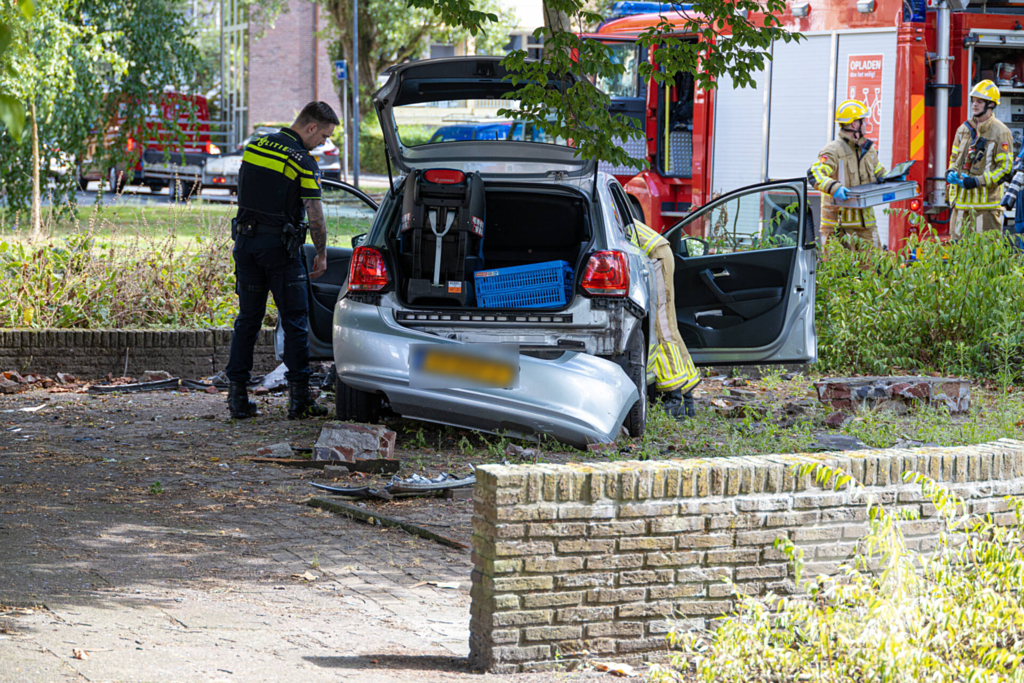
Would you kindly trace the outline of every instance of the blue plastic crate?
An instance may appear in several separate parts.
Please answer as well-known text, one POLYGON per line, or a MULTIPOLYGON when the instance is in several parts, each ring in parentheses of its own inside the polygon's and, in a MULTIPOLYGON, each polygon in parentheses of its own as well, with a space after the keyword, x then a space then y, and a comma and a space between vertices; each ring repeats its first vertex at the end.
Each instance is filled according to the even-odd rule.
POLYGON ((551 308, 563 306, 572 298, 573 274, 571 266, 566 261, 552 261, 543 263, 481 271, 474 273, 477 306, 489 308, 551 308))

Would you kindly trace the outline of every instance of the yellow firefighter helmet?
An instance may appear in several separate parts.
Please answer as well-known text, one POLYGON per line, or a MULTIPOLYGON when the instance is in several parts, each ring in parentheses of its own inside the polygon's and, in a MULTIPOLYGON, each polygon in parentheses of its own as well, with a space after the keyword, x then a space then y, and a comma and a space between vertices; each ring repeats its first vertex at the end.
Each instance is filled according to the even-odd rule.
POLYGON ((986 79, 976 84, 972 89, 970 93, 970 98, 976 98, 992 102, 998 105, 1000 101, 1000 91, 993 81, 986 79))
POLYGON ((862 101, 850 99, 842 102, 837 108, 835 115, 835 122, 841 125, 847 125, 856 120, 866 118, 869 112, 868 108, 862 101))

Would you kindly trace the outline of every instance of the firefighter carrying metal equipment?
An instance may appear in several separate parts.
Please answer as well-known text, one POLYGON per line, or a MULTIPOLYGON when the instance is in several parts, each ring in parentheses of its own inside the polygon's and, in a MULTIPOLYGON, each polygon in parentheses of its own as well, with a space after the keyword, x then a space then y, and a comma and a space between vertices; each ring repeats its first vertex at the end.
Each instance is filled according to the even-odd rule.
POLYGON ((635 230, 628 236, 636 246, 644 251, 652 263, 655 280, 655 307, 654 324, 656 343, 652 343, 649 349, 647 372, 655 377, 655 389, 659 394, 659 399, 665 410, 678 420, 696 415, 692 391, 701 380, 679 332, 676 318, 674 284, 674 256, 669 242, 658 233, 641 222, 634 220, 635 230))
MULTIPOLYGON (((864 120, 869 114, 869 109, 862 101, 846 100, 837 107, 834 121, 840 125, 839 135, 819 152, 818 159, 808 170, 808 183, 821 192, 820 240, 823 248, 834 234, 838 236, 851 235, 858 237, 875 246, 881 247, 873 208, 850 208, 837 205, 835 201, 846 201, 849 188, 880 181, 888 172, 879 161, 877 150, 873 141, 864 137, 864 120)), ((855 247, 844 239, 844 244, 849 248, 855 247)))
POLYGON ((950 234, 953 239, 960 239, 967 228, 980 232, 1003 229, 1003 208, 1000 204, 1004 191, 1003 184, 1013 165, 1013 135, 1004 123, 995 118, 993 111, 1000 101, 1000 91, 992 81, 986 79, 975 85, 970 94, 972 117, 958 128, 951 151, 947 175, 949 204, 952 210, 950 221, 950 234))

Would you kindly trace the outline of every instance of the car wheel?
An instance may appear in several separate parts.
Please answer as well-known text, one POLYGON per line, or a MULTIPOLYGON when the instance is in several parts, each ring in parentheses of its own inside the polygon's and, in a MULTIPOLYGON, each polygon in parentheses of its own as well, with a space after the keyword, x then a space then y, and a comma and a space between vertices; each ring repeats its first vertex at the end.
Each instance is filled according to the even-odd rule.
POLYGON ((107 190, 115 194, 119 194, 123 192, 126 186, 126 174, 115 167, 109 169, 107 176, 107 190))
POLYGON ((365 423, 377 423, 380 417, 382 404, 379 396, 355 389, 343 383, 340 379, 336 379, 336 419, 344 421, 351 421, 365 423))
POLYGON ((169 182, 169 188, 170 200, 173 202, 183 202, 194 196, 199 195, 202 189, 200 184, 181 179, 177 179, 169 182))
POLYGON ((627 344, 625 352, 609 359, 621 366, 638 389, 638 398, 627 414, 624 425, 631 436, 636 438, 642 436, 646 427, 648 405, 647 378, 647 346, 641 323, 633 332, 627 344))

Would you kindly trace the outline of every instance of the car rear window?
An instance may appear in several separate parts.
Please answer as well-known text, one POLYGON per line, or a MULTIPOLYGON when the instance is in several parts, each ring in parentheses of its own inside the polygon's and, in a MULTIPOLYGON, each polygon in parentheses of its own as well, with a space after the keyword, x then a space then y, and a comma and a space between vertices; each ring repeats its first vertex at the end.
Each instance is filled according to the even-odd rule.
POLYGON ((442 143, 469 143, 479 141, 511 141, 561 145, 567 146, 566 141, 552 135, 540 125, 518 121, 498 113, 502 109, 515 110, 519 107, 516 100, 492 99, 470 99, 466 100, 440 100, 395 106, 393 110, 399 137, 403 145, 410 147, 442 143))

